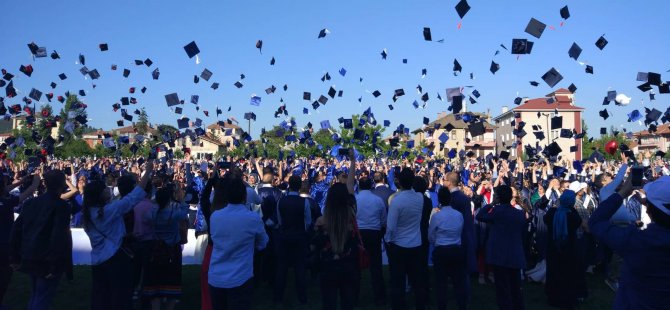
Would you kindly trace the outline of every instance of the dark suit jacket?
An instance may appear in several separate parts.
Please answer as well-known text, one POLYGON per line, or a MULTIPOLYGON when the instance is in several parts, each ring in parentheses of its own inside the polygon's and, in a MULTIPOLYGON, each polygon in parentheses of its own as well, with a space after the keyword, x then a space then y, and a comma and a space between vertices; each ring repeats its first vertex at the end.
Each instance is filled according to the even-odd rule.
POLYGON ((462 191, 458 190, 453 192, 451 198, 451 205, 453 209, 458 211, 463 215, 464 225, 463 223, 462 243, 466 251, 466 264, 468 272, 469 273, 477 272, 476 249, 477 245, 475 237, 474 220, 471 210, 471 201, 469 197, 465 195, 462 191))
POLYGON ((70 216, 68 204, 56 194, 47 193, 25 202, 21 212, 14 225, 11 240, 12 251, 11 256, 14 263, 21 263, 21 270, 37 276, 45 276, 50 273, 56 275, 66 271, 72 255, 72 243, 69 225, 70 216))
POLYGON ((486 262, 493 265, 511 268, 516 268, 521 269, 526 267, 526 263, 523 245, 523 237, 526 226, 526 221, 524 211, 516 209, 508 204, 501 204, 497 205, 486 205, 477 215, 477 220, 484 222, 489 223, 489 233, 486 248, 486 262))
POLYGON ((371 190, 371 192, 379 197, 383 200, 386 207, 388 210, 389 204, 388 200, 391 195, 396 193, 387 186, 385 185, 383 186, 378 186, 371 190))

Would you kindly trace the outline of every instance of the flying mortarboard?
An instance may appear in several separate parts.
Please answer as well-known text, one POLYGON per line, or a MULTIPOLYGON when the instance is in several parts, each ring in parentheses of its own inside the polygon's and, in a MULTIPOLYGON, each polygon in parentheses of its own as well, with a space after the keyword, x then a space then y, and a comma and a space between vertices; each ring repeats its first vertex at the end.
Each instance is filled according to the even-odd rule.
POLYGON ((154 62, 150 59, 148 58, 144 60, 144 64, 148 67, 150 67, 153 63, 154 62))
POLYGON ((573 131, 569 129, 561 129, 560 132, 560 137, 563 138, 572 138, 573 136, 573 131))
POLYGON ((423 36, 425 41, 432 41, 431 31, 429 27, 424 27, 423 30, 423 36))
POLYGON ((328 91, 328 95, 332 98, 334 98, 336 94, 336 90, 332 87, 330 87, 330 89, 328 91))
POLYGON ((173 93, 165 95, 165 97, 168 107, 181 104, 177 93, 173 93))
POLYGON ((539 39, 541 36, 547 25, 534 18, 531 18, 525 30, 525 32, 539 39))
POLYGON ((545 135, 543 131, 536 131, 532 133, 534 134, 536 139, 540 141, 544 140, 545 139, 545 135))
POLYGON ((462 108, 462 104, 463 96, 461 95, 457 95, 459 96, 455 96, 452 98, 452 102, 451 109, 452 107, 452 112, 456 114, 460 112, 462 108))
POLYGON ((561 8, 560 12, 560 16, 564 19, 568 19, 570 17, 570 13, 567 5, 562 8, 561 8))
POLYGON ((588 65, 586 65, 585 72, 589 74, 593 74, 594 71, 592 66, 588 65))
POLYGON ((177 120, 178 125, 178 129, 184 129, 190 127, 189 124, 189 118, 184 117, 177 120))
POLYGON ((184 49, 187 54, 189 58, 193 58, 195 56, 200 53, 200 51, 198 47, 195 42, 196 41, 193 41, 184 46, 184 49))
POLYGON ((496 63, 493 61, 492 60, 490 67, 490 71, 493 75, 494 74, 500 69, 500 65, 496 63))
POLYGON ((324 105, 328 102, 328 98, 322 95, 321 94, 318 100, 318 104, 319 103, 323 105, 324 105))
POLYGON ((542 77, 543 80, 552 88, 557 84, 563 79, 563 77, 555 68, 551 68, 550 70, 545 73, 542 77))
POLYGON ((88 74, 91 79, 94 80, 98 79, 100 76, 99 71, 98 73, 97 69, 93 69, 95 70, 90 71, 88 74))
POLYGON ((59 74, 59 76, 60 80, 64 80, 68 78, 67 77, 64 73, 63 73, 59 74))
POLYGON ((563 121, 563 117, 561 116, 556 116, 551 118, 551 130, 559 129, 562 128, 563 121))
POLYGON ((601 116, 605 121, 609 117, 609 113, 608 113, 607 109, 606 109, 599 111, 600 118, 601 116))
POLYGON ((568 53, 570 58, 573 58, 574 60, 578 60, 579 57, 582 51, 582 50, 574 41, 568 53))
POLYGON ((200 78, 201 78, 206 81, 210 81, 209 80, 213 74, 211 71, 205 68, 202 72, 200 76, 200 78))
POLYGON ((605 49, 604 48, 608 43, 608 41, 603 37, 605 36, 601 36, 596 42, 595 45, 601 50, 605 49))
POLYGON ((40 101, 42 94, 42 92, 38 90, 33 88, 30 93, 29 96, 31 99, 37 100, 35 101, 40 101))
POLYGON ((219 85, 220 84, 216 82, 212 84, 211 87, 211 88, 215 90, 218 89, 219 85))
POLYGON ((468 130, 469 132, 473 138, 484 134, 485 132, 484 121, 479 121, 481 122, 475 122, 468 125, 468 130))
POLYGON ((129 76, 130 72, 130 70, 128 69, 124 69, 123 73, 123 77, 126 78, 129 76))
POLYGON ((545 148, 544 152, 550 157, 557 156, 562 150, 558 144, 557 142, 553 142, 545 148))
POLYGON ((471 7, 469 5, 466 0, 460 0, 458 4, 455 7, 455 9, 460 18, 463 19, 466 14, 467 14, 471 7))
POLYGON ((453 71, 456 72, 460 72, 458 73, 462 72, 462 67, 456 58, 455 60, 454 58, 453 71))
POLYGON ((318 38, 322 38, 327 37, 325 36, 331 32, 329 30, 324 28, 325 29, 320 30, 319 35, 318 33, 318 38))

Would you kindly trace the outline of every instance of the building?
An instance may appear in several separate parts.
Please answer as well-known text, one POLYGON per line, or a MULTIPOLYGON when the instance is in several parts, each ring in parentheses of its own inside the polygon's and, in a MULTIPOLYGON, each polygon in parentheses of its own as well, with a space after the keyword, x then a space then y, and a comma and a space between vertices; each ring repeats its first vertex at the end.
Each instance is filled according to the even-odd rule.
POLYGON ((529 99, 512 109, 502 107, 502 113, 493 119, 496 126, 496 149, 498 153, 509 148, 510 156, 514 158, 522 154, 524 145, 536 146, 536 142, 543 148, 556 141, 562 150, 562 158, 568 160, 582 160, 582 139, 560 138, 560 128, 551 130, 551 118, 555 116, 562 116, 562 129, 573 129, 578 133, 582 133, 582 113, 584 109, 574 105, 574 95, 569 90, 562 88, 541 98, 529 99), (525 123, 524 130, 528 133, 520 139, 512 133, 521 121, 525 123), (539 140, 533 132, 544 132, 544 139, 539 140), (576 152, 569 152, 572 146, 576 147, 576 152), (538 130, 533 130, 533 126, 537 126, 538 130), (516 147, 511 146, 517 141, 516 147), (554 103, 549 103, 552 98, 554 103))
POLYGON ((474 152, 476 156, 484 156, 495 152, 495 127, 489 123, 489 116, 483 113, 467 112, 477 116, 486 123, 484 125, 485 130, 484 134, 473 138, 468 129, 468 124, 461 119, 456 119, 455 114, 448 114, 445 112, 440 112, 436 120, 421 128, 413 131, 415 144, 417 146, 423 142, 427 145, 433 145, 432 149, 435 154, 446 156, 450 149, 455 149, 460 152, 461 150, 474 152), (447 133, 448 139, 443 145, 439 139, 443 133, 447 133), (453 129, 448 131, 444 128, 450 123, 453 129), (434 129, 437 123, 440 129, 434 129), (468 143, 465 138, 470 140, 468 143))
POLYGON ((657 126, 657 130, 655 132, 651 133, 647 130, 642 131, 634 133, 633 134, 634 141, 637 145, 637 152, 644 152, 648 151, 652 153, 652 154, 659 150, 666 153, 670 152, 670 123, 666 123, 657 126))

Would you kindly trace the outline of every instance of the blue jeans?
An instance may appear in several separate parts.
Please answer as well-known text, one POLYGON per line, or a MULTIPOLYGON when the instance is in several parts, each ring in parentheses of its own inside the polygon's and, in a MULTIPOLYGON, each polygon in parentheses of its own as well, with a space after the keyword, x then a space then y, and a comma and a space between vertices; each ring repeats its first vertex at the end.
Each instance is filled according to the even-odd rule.
POLYGON ((52 303, 56 293, 60 279, 62 276, 62 274, 58 274, 49 279, 38 277, 34 275, 30 275, 30 278, 32 290, 30 298, 27 309, 30 310, 38 310, 49 309, 52 303))

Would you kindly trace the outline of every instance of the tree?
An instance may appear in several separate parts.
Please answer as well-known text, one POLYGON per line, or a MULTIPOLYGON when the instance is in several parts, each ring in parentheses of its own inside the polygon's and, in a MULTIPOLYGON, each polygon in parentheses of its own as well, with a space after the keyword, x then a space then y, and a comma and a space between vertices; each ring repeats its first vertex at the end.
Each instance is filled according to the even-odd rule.
POLYGON ((80 157, 87 156, 91 156, 95 154, 94 150, 83 140, 79 139, 72 139, 65 142, 62 146, 55 148, 54 153, 56 157, 65 159, 68 158, 80 157))
POLYGON ((347 129, 342 125, 340 125, 339 131, 344 147, 354 147, 361 154, 366 157, 374 157, 378 151, 383 152, 388 151, 388 147, 382 140, 385 129, 386 128, 378 124, 376 125, 371 125, 366 122, 363 126, 359 126, 361 117, 360 115, 352 115, 352 122, 355 128, 351 129, 347 129), (369 139, 368 141, 354 140, 354 133, 357 128, 363 130, 363 137, 367 136, 369 139), (372 143, 373 137, 376 137, 376 143, 372 143))
POLYGON ((149 125, 149 120, 148 115, 144 107, 140 108, 140 113, 138 117, 138 121, 135 123, 135 127, 137 131, 137 133, 141 135, 145 135, 148 131, 149 125))
POLYGON ((68 141, 73 138, 80 138, 83 134, 85 125, 80 124, 74 119, 78 116, 82 116, 86 117, 86 111, 81 107, 82 103, 78 99, 77 95, 70 95, 67 99, 63 107, 60 112, 61 122, 58 134, 64 136, 65 141, 68 141), (70 121, 76 124, 72 134, 65 130, 65 125, 70 121), (69 117, 72 113, 72 118, 69 117))

